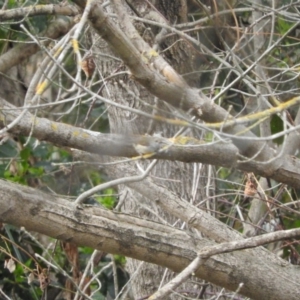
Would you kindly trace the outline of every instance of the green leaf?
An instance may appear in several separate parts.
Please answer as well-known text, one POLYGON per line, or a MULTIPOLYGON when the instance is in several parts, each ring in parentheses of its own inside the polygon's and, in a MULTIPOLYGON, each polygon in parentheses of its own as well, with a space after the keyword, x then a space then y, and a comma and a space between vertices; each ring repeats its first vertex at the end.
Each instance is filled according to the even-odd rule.
POLYGON ((28 171, 31 175, 40 176, 44 174, 44 168, 40 167, 32 167, 28 169, 28 171))
POLYGON ((114 190, 110 188, 105 190, 103 195, 99 196, 96 196, 95 199, 103 206, 109 209, 111 209, 115 206, 116 200, 115 196, 113 196, 115 192, 114 190))
MULTIPOLYGON (((278 133, 283 131, 283 122, 281 118, 276 115, 273 115, 271 118, 271 133, 274 134, 278 133)), ((273 140, 274 142, 278 144, 282 144, 283 142, 283 137, 279 137, 279 138, 273 140)))
POLYGON ((29 158, 31 154, 31 150, 30 149, 26 147, 27 148, 25 148, 20 151, 20 155, 21 159, 25 160, 29 160, 27 159, 29 158))

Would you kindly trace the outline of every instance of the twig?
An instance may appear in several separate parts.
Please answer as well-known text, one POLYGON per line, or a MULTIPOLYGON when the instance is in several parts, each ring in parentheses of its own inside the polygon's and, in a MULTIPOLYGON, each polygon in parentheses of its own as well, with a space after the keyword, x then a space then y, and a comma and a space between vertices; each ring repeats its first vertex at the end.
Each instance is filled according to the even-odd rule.
POLYGON ((156 163, 158 161, 154 159, 145 171, 140 175, 127 177, 123 178, 119 178, 106 183, 104 183, 90 189, 91 190, 86 191, 79 196, 75 201, 74 203, 75 207, 77 207, 88 197, 104 189, 106 189, 116 185, 134 182, 143 180, 149 173, 156 163))
POLYGON ((257 247, 266 244, 274 242, 285 239, 299 237, 300 235, 300 228, 296 228, 298 229, 294 229, 269 233, 260 236, 252 237, 247 239, 236 241, 222 243, 214 246, 208 247, 203 248, 197 255, 203 258, 207 258, 217 254, 226 253, 239 250, 257 247))

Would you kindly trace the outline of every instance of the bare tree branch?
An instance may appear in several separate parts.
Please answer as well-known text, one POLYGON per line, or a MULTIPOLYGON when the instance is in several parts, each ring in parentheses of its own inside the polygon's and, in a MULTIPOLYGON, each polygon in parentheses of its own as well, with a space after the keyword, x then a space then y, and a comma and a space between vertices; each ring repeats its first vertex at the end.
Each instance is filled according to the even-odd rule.
POLYGON ((199 267, 201 263, 201 256, 197 256, 187 267, 174 278, 167 283, 166 285, 161 288, 155 293, 148 298, 150 300, 162 300, 166 298, 169 295, 179 286, 191 276, 199 267))
POLYGON ((205 248, 201 249, 196 258, 181 272, 177 276, 171 280, 164 286, 155 293, 149 297, 149 300, 162 300, 170 294, 188 278, 193 273, 197 271, 202 262, 202 260, 217 254, 226 253, 239 250, 257 247, 266 244, 285 239, 296 238, 300 236, 300 229, 295 229, 275 232, 267 234, 260 236, 254 237, 239 241, 234 241, 226 243, 222 243, 214 246, 209 246, 205 248))
MULTIPOLYGON (((11 49, 7 52, 0 56, 0 73, 5 73, 9 69, 14 66, 19 64, 25 59, 29 57, 40 50, 39 45, 32 43, 26 44, 21 44, 11 49)), ((48 28, 39 36, 42 38, 48 38, 42 42, 46 47, 50 43, 52 39, 55 39, 67 33, 75 24, 73 19, 65 20, 60 19, 55 22, 50 24, 48 28)))
POLYGON ((0 20, 1 22, 18 18, 24 18, 32 16, 41 15, 56 15, 75 16, 79 14, 79 12, 77 8, 73 5, 51 4, 46 5, 30 6, 20 8, 5 10, 1 10, 0 13, 0 20))
MULTIPOLYGON (((228 112, 219 106, 213 103, 203 95, 199 95, 199 91, 169 82, 159 74, 149 68, 143 57, 144 53, 152 53, 153 50, 138 36, 134 36, 135 42, 141 39, 141 44, 144 48, 142 53, 139 52, 130 40, 112 21, 103 11, 101 7, 96 4, 90 15, 90 21, 97 32, 113 47, 115 52, 119 55, 131 71, 135 79, 149 90, 153 94, 172 105, 187 110, 192 110, 198 117, 207 122, 222 122, 228 118, 228 112)), ((276 157, 272 150, 267 146, 265 142, 253 141, 242 139, 243 135, 250 138, 256 136, 245 127, 240 125, 236 125, 224 130, 231 133, 233 142, 239 149, 241 154, 253 159, 266 162, 271 159, 276 157), (240 136, 235 138, 234 135, 240 136)), ((269 165, 264 165, 264 169, 269 171, 268 177, 278 172, 277 171, 280 166, 280 162, 274 158, 273 164, 269 165)), ((156 55, 146 59, 155 64, 155 60, 158 59, 156 55)))
POLYGON ((141 175, 139 175, 128 177, 124 177, 105 183, 99 185, 95 187, 80 194, 75 201, 74 204, 76 206, 80 205, 86 198, 100 191, 108 188, 114 186, 127 183, 140 181, 146 178, 156 163, 158 161, 154 160, 141 175))
MULTIPOLYGON (((0 199, 1 211, 0 220, 18 226, 25 226, 27 230, 32 230, 60 239, 112 253, 116 253, 165 266, 177 272, 183 270, 196 256, 196 251, 200 252, 203 247, 211 247, 214 243, 172 227, 114 212, 97 207, 85 207, 81 210, 76 209, 69 201, 51 196, 31 188, 0 180, 0 199)), ((241 282, 247 277, 247 284, 239 292, 254 299, 273 299, 274 292, 281 299, 298 299, 299 281, 299 272, 292 266, 264 250, 257 249, 249 251, 240 251, 207 259, 199 267, 195 275, 235 291, 241 282), (270 271, 268 273, 261 271, 266 268, 270 271), (272 294, 268 289, 272 285, 272 294), (280 283, 285 279, 285 285, 280 283)))
MULTIPOLYGON (((197 140, 184 137, 175 139, 168 139, 157 137, 110 135, 112 134, 103 134, 56 122, 43 118, 33 117, 30 113, 26 113, 17 126, 10 130, 11 133, 27 135, 33 130, 32 135, 40 140, 46 140, 56 145, 78 149, 98 154, 115 156, 134 157, 138 154, 134 148, 134 144, 138 144, 141 140, 151 143, 160 143, 159 151, 150 157, 154 159, 161 159, 176 160, 188 162, 201 162, 216 165, 230 167, 235 167, 244 171, 251 172, 283 182, 295 187, 300 187, 300 162, 297 158, 286 155, 277 159, 271 167, 277 170, 271 174, 267 166, 254 160, 242 161, 235 146, 230 143, 222 143, 222 142, 206 144, 202 141, 197 140)), ((4 129, 6 124, 11 122, 19 116, 22 110, 15 107, 8 103, 4 100, 0 98, 0 106, 2 113, 2 117, 0 120, 0 127, 4 129)))
POLYGON ((217 254, 226 253, 239 250, 252 248, 260 246, 266 244, 286 239, 295 238, 299 238, 300 234, 300 228, 295 228, 297 229, 293 229, 269 233, 259 236, 257 236, 238 241, 234 241, 226 243, 222 243, 218 245, 211 247, 203 248, 198 254, 200 257, 205 258, 210 257, 217 254))
MULTIPOLYGON (((14 148, 20 156, 11 160, 9 152, 2 161, 4 176, 13 176, 25 163, 30 169, 20 180, 45 179, 32 174, 37 164, 44 166, 45 175, 52 178, 48 189, 58 191, 61 186, 52 188, 63 178, 62 185, 69 179, 68 195, 75 195, 76 200, 72 202, 28 188, 0 181, 0 220, 41 232, 53 237, 156 264, 181 273, 156 293, 152 295, 152 299, 164 299, 183 282, 190 287, 189 277, 193 272, 200 278, 255 299, 299 299, 299 270, 259 245, 299 236, 299 229, 278 232, 244 240, 237 228, 267 230, 260 213, 253 217, 254 208, 243 202, 243 176, 238 170, 252 172, 263 177, 256 180, 267 183, 258 189, 254 201, 261 207, 268 209, 263 220, 270 223, 276 218, 275 210, 284 210, 295 218, 300 214, 296 210, 297 191, 291 192, 293 187, 300 188, 300 159, 289 155, 297 151, 299 127, 299 112, 294 123, 295 110, 290 109, 299 103, 298 68, 293 57, 281 60, 282 55, 295 48, 291 41, 299 24, 298 8, 292 5, 277 7, 275 1, 265 6, 258 0, 244 11, 253 11, 254 20, 246 25, 239 22, 231 1, 219 2, 215 1, 209 10, 201 1, 192 1, 202 16, 208 16, 209 23, 188 22, 187 0, 145 1, 85 1, 73 0, 83 11, 80 22, 50 49, 26 27, 20 26, 36 45, 22 56, 18 49, 0 57, 0 68, 3 72, 40 48, 44 59, 34 70, 35 74, 26 85, 27 91, 23 108, 17 108, 0 97, 0 136, 5 141, 4 150, 14 148), (26 161, 20 149, 31 147, 31 137, 68 149, 83 164, 92 162, 91 173, 79 165, 74 170, 72 161, 67 163, 69 174, 46 168, 54 158, 38 156, 42 147, 52 149, 51 145, 40 145, 32 150, 32 161, 26 161), (93 194, 117 184, 122 198, 115 207, 131 215, 78 204, 93 194), (105 134, 54 121, 42 117, 49 107, 66 122, 76 124, 86 128, 95 128, 103 113, 108 116, 111 132, 123 134, 105 134), (177 60, 184 56, 193 65, 198 54, 209 57, 211 69, 207 70, 197 64, 185 70, 178 66, 177 60), (201 36, 207 24, 210 32, 220 31, 216 46, 208 36, 212 49, 204 45, 201 36), (87 57, 93 64, 84 84, 82 78, 83 62, 88 64, 87 57), (102 162, 110 181, 103 182, 102 174, 95 174, 102 162), (55 101, 50 96, 47 104, 43 104, 46 88, 58 96, 55 101), (132 216, 134 215, 152 218, 163 224, 173 224, 175 228, 132 216), (185 48, 184 44, 196 46, 195 57, 185 48), (21 138, 12 140, 11 136, 29 136, 25 145, 21 138), (76 63, 70 67, 72 46, 76 63), (278 136, 285 139, 283 146, 278 146, 278 136), (130 13, 150 19, 131 18, 130 13), (162 5, 172 9, 177 6, 171 15, 162 5), (224 8, 230 8, 227 17, 222 13, 224 8), (270 21, 272 28, 260 27, 270 21), (188 77, 195 75, 195 85, 188 77), (156 13, 155 18, 149 17, 150 11, 156 13), (173 25, 182 19, 185 24, 173 25), (152 28, 144 28, 148 21, 152 28), (268 127, 258 126, 264 122, 268 127), (287 109, 292 115, 287 118, 287 109), (184 32, 177 28, 188 28, 184 32), (161 131, 163 136, 154 134, 161 131), (131 5, 131 13, 126 3, 131 5), (231 100, 240 102, 231 104, 231 100)), ((49 12, 53 5, 6 12, 13 18, 49 12)), ((150 294, 154 291, 132 276, 134 295, 150 294)), ((292 240, 283 246, 291 250, 290 262, 298 264, 300 259, 292 240)), ((151 286, 161 287, 167 275, 162 277, 153 272, 151 286)), ((73 285, 82 293, 89 276, 87 267, 80 284, 73 285)), ((131 264, 129 258, 127 265, 131 275, 137 274, 135 262, 131 264)), ((283 217, 281 223, 272 229, 284 228, 283 217)), ((115 282, 115 295, 120 284, 115 282)), ((61 160, 57 165, 64 166, 61 160)))

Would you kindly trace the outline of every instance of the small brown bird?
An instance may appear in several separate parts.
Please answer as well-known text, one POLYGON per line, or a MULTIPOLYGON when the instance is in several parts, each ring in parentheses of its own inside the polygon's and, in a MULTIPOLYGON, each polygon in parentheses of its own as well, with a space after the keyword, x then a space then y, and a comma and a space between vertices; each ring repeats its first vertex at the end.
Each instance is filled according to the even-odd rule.
POLYGON ((148 136, 150 137, 145 136, 141 138, 140 138, 138 142, 139 143, 133 144, 133 145, 137 153, 140 155, 152 154, 152 155, 156 153, 160 150, 160 142, 154 137, 148 136))

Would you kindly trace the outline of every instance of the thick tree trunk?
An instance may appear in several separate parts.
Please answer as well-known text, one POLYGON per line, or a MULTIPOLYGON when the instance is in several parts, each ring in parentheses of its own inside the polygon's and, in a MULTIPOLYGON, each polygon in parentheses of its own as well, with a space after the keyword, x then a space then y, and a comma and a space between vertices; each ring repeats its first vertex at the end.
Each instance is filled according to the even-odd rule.
MULTIPOLYGON (((165 161, 162 160, 157 162, 150 176, 157 183, 163 186, 167 189, 175 193, 187 201, 197 204, 205 198, 205 187, 207 179, 206 174, 206 166, 196 163, 186 164, 188 163, 165 161)), ((128 76, 120 75, 106 82, 103 91, 104 96, 113 100, 114 102, 131 107, 154 116, 159 112, 160 116, 164 115, 167 117, 173 116, 174 112, 170 106, 153 96, 128 76)), ((111 133, 152 135, 159 134, 167 138, 172 138, 182 129, 178 126, 171 126, 137 114, 133 114, 123 109, 111 106, 108 107, 110 127, 111 133)), ((131 283, 135 300, 150 295, 158 289, 160 285, 165 283, 175 274, 162 267, 128 258, 127 263, 127 268, 131 276, 131 283)), ((120 200, 123 204, 121 210, 131 215, 145 218, 169 224, 178 227, 185 228, 188 226, 176 218, 164 212, 151 201, 135 191, 125 186, 118 188, 121 195, 120 200)), ((104 78, 113 74, 114 70, 122 70, 122 63, 114 58, 108 46, 103 40, 99 41, 99 36, 95 34, 95 46, 92 53, 101 53, 96 62, 102 75, 104 78), (101 57, 102 54, 106 55, 101 57)), ((120 164, 116 164, 114 168, 109 172, 114 172, 113 177, 127 176, 124 173, 124 165, 120 164)), ((193 283, 187 284, 181 290, 198 291, 202 289, 198 284, 196 279, 192 279, 193 283)), ((145 169, 149 165, 148 161, 140 160, 137 162, 126 163, 136 168, 136 173, 139 174, 137 163, 145 169)), ((185 136, 192 136, 201 138, 201 132, 194 132, 189 129, 180 133, 185 136)), ((182 6, 177 6, 173 3, 172 9, 181 8, 182 6)), ((172 299, 179 299, 178 295, 169 298, 172 299)), ((165 6, 172 2, 164 1, 165 6)), ((173 51, 171 55, 176 55, 173 51)))

